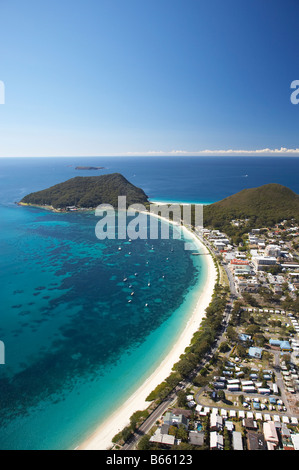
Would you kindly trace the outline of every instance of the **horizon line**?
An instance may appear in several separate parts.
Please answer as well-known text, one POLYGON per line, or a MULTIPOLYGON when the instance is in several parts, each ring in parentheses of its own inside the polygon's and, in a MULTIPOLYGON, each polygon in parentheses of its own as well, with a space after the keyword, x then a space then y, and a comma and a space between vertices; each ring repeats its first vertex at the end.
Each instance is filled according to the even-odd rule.
POLYGON ((279 150, 278 148, 272 149, 268 148, 252 150, 238 150, 231 149, 223 150, 212 150, 208 149, 196 151, 182 150, 173 150, 169 151, 157 150, 135 152, 128 152, 108 154, 77 155, 18 155, 0 156, 0 158, 85 158, 118 157, 140 157, 163 156, 167 157, 176 156, 210 156, 212 157, 217 156, 221 157, 230 156, 237 156, 241 157, 250 156, 279 156, 284 157, 286 156, 299 157, 299 148, 294 149, 282 147, 279 150))

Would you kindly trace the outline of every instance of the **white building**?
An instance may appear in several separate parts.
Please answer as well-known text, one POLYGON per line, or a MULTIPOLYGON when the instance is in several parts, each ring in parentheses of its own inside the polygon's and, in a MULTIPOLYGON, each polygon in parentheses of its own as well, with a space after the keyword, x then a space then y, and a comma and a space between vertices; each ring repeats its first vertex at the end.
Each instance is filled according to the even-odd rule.
POLYGON ((222 436, 215 431, 210 433, 210 450, 224 450, 224 441, 223 436, 222 436))
POLYGON ((294 446, 294 450, 299 450, 299 434, 291 434, 291 438, 294 446))
POLYGON ((212 413, 210 417, 210 429, 213 431, 222 430, 223 428, 223 418, 220 416, 212 413))
POLYGON ((276 257, 274 258, 280 257, 281 253, 281 249, 280 246, 272 244, 268 245, 267 246, 265 249, 265 255, 271 257, 276 257))

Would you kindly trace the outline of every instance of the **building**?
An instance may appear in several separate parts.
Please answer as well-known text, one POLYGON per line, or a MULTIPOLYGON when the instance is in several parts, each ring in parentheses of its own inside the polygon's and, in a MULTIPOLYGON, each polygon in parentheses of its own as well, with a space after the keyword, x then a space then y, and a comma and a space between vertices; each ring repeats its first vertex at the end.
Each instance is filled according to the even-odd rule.
POLYGON ((226 246, 226 244, 221 241, 215 241, 214 244, 215 248, 220 251, 224 250, 224 249, 226 246))
POLYGON ((233 431, 232 436, 232 440, 233 450, 237 450, 241 451, 245 448, 243 448, 243 443, 242 436, 241 432, 233 431))
POLYGON ((223 428, 223 418, 220 416, 213 413, 212 413, 210 417, 210 429, 211 431, 215 431, 222 430, 223 428))
POLYGON ((240 385, 238 384, 228 384, 227 386, 227 390, 231 392, 236 392, 241 390, 240 387, 240 385))
POLYGON ((239 293, 245 292, 249 292, 254 293, 258 292, 260 285, 256 279, 254 278, 245 278, 241 276, 240 277, 236 277, 236 281, 235 279, 237 289, 241 292, 239 293))
POLYGON ((230 262, 230 264, 233 266, 247 266, 249 265, 249 261, 247 260, 234 258, 234 260, 233 258, 230 262))
POLYGON ((224 390, 226 386, 225 383, 226 382, 214 382, 213 385, 216 390, 224 390))
POLYGON ((228 421, 228 419, 225 423, 225 425, 226 429, 230 432, 233 432, 235 427, 234 423, 232 421, 228 421))
POLYGON ((249 356, 257 359, 261 359, 262 355, 262 349, 260 348, 254 347, 250 347, 249 350, 248 354, 249 356))
POLYGON ((253 258, 252 261, 255 267, 256 271, 261 271, 272 266, 275 266, 277 263, 277 261, 275 257, 259 256, 257 256, 253 258))
POLYGON ((164 424, 171 425, 175 425, 178 427, 182 424, 187 431, 189 425, 189 421, 184 414, 177 414, 169 412, 168 411, 165 415, 163 420, 164 424))
POLYGON ((280 428, 278 428, 279 433, 281 437, 283 448, 285 450, 294 450, 294 446, 291 439, 291 433, 286 424, 284 423, 283 422, 280 428))
POLYGON ((189 442, 191 445, 202 446, 204 445, 204 432, 192 431, 190 431, 189 434, 189 442))
POLYGON ((260 238, 255 235, 254 235, 250 233, 249 233, 248 237, 249 241, 249 244, 252 245, 257 245, 260 240, 260 238))
POLYGON ((289 342, 287 341, 282 341, 274 339, 270 339, 269 342, 270 345, 272 349, 279 349, 284 352, 291 352, 292 350, 292 348, 289 342))
POLYGON ((252 380, 243 380, 241 381, 242 387, 250 386, 253 386, 254 384, 252 380))
POLYGON ((290 269, 295 268, 295 269, 299 269, 299 263, 292 261, 285 261, 287 262, 282 262, 281 264, 282 268, 290 269))
POLYGON ((246 430, 256 430, 258 426, 257 425, 256 421, 252 418, 244 418, 242 422, 244 428, 245 426, 246 430))
POLYGON ((245 266, 239 266, 235 268, 234 273, 235 276, 249 276, 251 274, 251 270, 250 266, 249 266, 243 265, 245 266))
POLYGON ((178 445, 180 442, 180 440, 177 440, 174 436, 166 434, 162 434, 161 432, 161 428, 158 428, 153 436, 150 438, 150 442, 162 444, 170 446, 174 445, 178 445))
POLYGON ((273 291, 275 295, 281 295, 283 293, 282 289, 280 285, 276 284, 275 286, 274 284, 273 291))
POLYGON ((210 450, 224 450, 224 440, 223 436, 219 434, 215 431, 211 432, 210 433, 210 450))
POLYGON ((239 338, 242 342, 251 341, 252 337, 249 335, 242 333, 240 335, 239 333, 239 338))
POLYGON ((272 391, 268 388, 259 387, 258 389, 258 393, 264 395, 269 395, 271 392, 272 391))
POLYGON ((190 419, 192 415, 192 411, 181 408, 174 408, 172 411, 173 414, 176 415, 182 415, 186 417, 184 418, 190 419))
POLYGON ((256 393, 256 390, 254 386, 242 386, 242 391, 245 393, 256 393))
POLYGON ((256 451, 257 450, 267 450, 267 447, 263 434, 255 432, 248 432, 247 435, 247 449, 256 451))
POLYGON ((281 253, 281 251, 280 246, 272 244, 268 245, 267 246, 265 249, 265 255, 270 257, 274 257, 276 258, 280 257, 281 253))
POLYGON ((273 421, 263 422, 263 430, 265 441, 266 441, 268 450, 275 450, 278 445, 279 441, 276 429, 275 424, 273 421))
POLYGON ((299 450, 299 434, 292 434, 291 437, 294 448, 294 450, 299 450))

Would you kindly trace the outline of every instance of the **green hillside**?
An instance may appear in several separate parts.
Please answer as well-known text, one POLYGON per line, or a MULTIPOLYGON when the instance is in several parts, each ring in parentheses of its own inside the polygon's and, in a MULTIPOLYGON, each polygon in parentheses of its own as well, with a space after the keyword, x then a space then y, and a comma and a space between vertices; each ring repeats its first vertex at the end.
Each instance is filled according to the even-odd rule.
POLYGON ((288 188, 278 184, 270 184, 256 188, 245 189, 238 193, 208 206, 204 207, 204 225, 218 228, 222 228, 230 224, 232 219, 249 219, 249 224, 258 227, 272 226, 277 223, 285 219, 289 220, 293 218, 299 221, 299 196, 288 188))
POLYGON ((53 206, 54 209, 60 208, 64 209, 69 206, 75 206, 79 208, 94 208, 101 204, 110 204, 117 209, 118 202, 118 196, 127 196, 127 206, 135 203, 148 204, 148 198, 142 189, 136 187, 127 180, 119 173, 105 175, 88 177, 76 177, 67 181, 44 190, 29 194, 22 199, 21 203, 45 206, 53 206))

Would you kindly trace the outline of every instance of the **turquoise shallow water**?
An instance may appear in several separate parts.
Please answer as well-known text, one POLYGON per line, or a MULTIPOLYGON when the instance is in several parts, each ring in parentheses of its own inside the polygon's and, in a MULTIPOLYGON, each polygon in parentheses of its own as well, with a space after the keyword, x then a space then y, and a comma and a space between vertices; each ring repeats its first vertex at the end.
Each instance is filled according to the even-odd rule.
POLYGON ((0 279, 1 311, 0 337, 6 345, 6 365, 0 368, 1 417, 0 449, 72 449, 80 443, 120 404, 133 392, 159 363, 180 333, 196 300, 195 292, 206 276, 201 257, 193 257, 184 250, 184 240, 136 240, 132 242, 113 240, 98 241, 95 235, 96 218, 91 214, 55 214, 44 211, 8 205, 0 207, 2 226, 0 236, 0 279))

